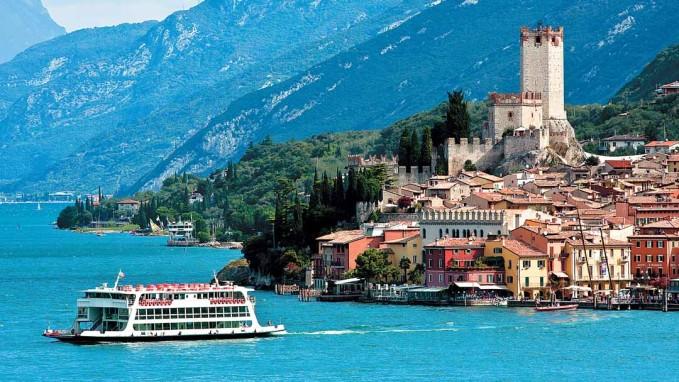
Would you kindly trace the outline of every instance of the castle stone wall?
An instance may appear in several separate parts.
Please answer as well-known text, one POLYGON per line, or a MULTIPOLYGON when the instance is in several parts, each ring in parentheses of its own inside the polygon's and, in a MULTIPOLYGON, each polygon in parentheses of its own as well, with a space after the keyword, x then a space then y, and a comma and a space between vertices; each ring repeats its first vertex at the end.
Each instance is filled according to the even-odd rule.
POLYGON ((529 151, 540 150, 546 148, 549 144, 549 130, 546 128, 542 128, 538 129, 530 129, 525 131, 525 135, 512 135, 504 137, 503 142, 504 150, 504 154, 507 158, 517 154, 524 154, 529 151))
POLYGON ((397 176, 397 185, 402 186, 411 183, 417 183, 419 184, 426 183, 432 175, 432 167, 428 166, 422 166, 422 170, 419 170, 418 166, 411 166, 409 172, 406 166, 399 166, 397 176))
POLYGON ((447 159, 448 174, 453 175, 457 174, 463 169, 465 160, 469 160, 473 163, 481 170, 486 169, 501 159, 502 155, 502 145, 493 145, 493 140, 486 138, 483 142, 478 138, 473 138, 471 144, 466 138, 462 138, 459 144, 454 143, 456 142, 451 138, 446 141, 445 152, 445 156, 447 159))

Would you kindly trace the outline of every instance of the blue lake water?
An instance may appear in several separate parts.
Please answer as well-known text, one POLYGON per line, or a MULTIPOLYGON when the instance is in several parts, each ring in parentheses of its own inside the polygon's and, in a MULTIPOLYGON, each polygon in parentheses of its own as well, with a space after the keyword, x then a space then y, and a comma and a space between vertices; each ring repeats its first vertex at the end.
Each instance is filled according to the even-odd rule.
POLYGON ((126 235, 107 235, 103 237, 59 231, 50 226, 62 206, 46 205, 38 212, 33 205, 0 205, 0 380, 112 380, 118 381, 139 380, 322 381, 557 380, 677 380, 679 370, 679 313, 583 311, 535 314, 531 309, 484 308, 439 308, 365 305, 356 303, 301 303, 292 297, 278 297, 268 292, 256 292, 260 320, 282 320, 288 328, 289 335, 269 339, 78 346, 54 342, 39 335, 49 322, 54 327, 67 327, 75 315, 75 302, 80 290, 107 282, 112 283, 119 268, 126 273, 125 283, 206 281, 226 262, 239 256, 239 252, 210 249, 175 249, 164 247, 164 238, 143 238, 126 235))

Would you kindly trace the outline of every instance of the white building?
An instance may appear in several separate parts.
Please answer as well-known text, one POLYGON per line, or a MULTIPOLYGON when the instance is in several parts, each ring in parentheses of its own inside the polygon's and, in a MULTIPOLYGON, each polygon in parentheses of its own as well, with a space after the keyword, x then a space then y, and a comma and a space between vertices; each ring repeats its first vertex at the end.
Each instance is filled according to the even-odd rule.
POLYGON ((643 147, 646 141, 645 137, 641 136, 629 135, 617 135, 610 137, 603 140, 609 153, 618 150, 622 150, 631 148, 636 151, 639 147, 643 147))
POLYGON ((536 219, 546 221, 552 221, 556 218, 548 214, 533 210, 486 210, 465 207, 456 209, 426 210, 421 213, 420 222, 420 233, 423 246, 444 237, 460 238, 469 237, 485 238, 489 235, 507 235, 512 230, 523 225, 527 219, 536 219))

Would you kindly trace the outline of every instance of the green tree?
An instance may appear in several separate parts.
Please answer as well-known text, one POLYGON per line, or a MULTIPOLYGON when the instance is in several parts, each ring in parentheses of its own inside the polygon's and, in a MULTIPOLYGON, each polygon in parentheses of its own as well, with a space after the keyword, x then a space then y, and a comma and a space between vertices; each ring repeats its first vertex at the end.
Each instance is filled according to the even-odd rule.
POLYGON ((430 166, 432 157, 432 141, 431 128, 425 127, 422 133, 422 138, 421 149, 419 157, 419 162, 420 168, 423 166, 430 166))
POLYGON ((466 160, 464 163, 463 167, 465 171, 476 171, 477 169, 475 164, 470 160, 466 160))
POLYGON ((379 281, 384 277, 389 264, 387 254, 377 249, 370 248, 356 258, 356 276, 364 279, 370 282, 379 281))
POLYGON ((410 140, 409 155, 409 166, 413 166, 421 164, 419 159, 421 154, 421 149, 418 136, 417 134, 417 130, 413 129, 410 140))
POLYGON ((76 206, 68 206, 61 211, 57 219, 57 227, 61 229, 66 229, 75 227, 77 223, 78 214, 78 210, 76 206))
POLYGON ((598 156, 589 156, 585 161, 585 165, 590 166, 595 166, 599 165, 600 161, 598 156))
POLYGON ((424 280, 424 268, 422 264, 416 264, 415 268, 411 271, 408 274, 410 282, 414 283, 415 284, 422 284, 424 280))
POLYGON ((448 109, 446 113, 446 117, 445 124, 449 131, 451 136, 455 138, 455 143, 460 143, 460 138, 469 138, 470 130, 470 117, 467 108, 467 103, 464 99, 464 95, 462 91, 454 91, 452 94, 448 92, 448 109))
POLYGON ((398 162, 399 166, 410 166, 411 146, 411 134, 407 128, 402 131, 399 143, 398 157, 399 155, 398 162))
POLYGON ((399 264, 399 268, 403 271, 403 275, 402 282, 406 282, 407 280, 407 272, 412 264, 410 259, 404 256, 400 259, 399 264))
POLYGON ((82 227, 88 226, 92 221, 93 220, 93 216, 91 212, 89 211, 82 211, 78 216, 77 221, 77 225, 81 226, 82 227))
POLYGON ((644 134, 647 140, 650 141, 655 141, 659 140, 658 127, 653 124, 649 124, 645 126, 644 130, 644 134))

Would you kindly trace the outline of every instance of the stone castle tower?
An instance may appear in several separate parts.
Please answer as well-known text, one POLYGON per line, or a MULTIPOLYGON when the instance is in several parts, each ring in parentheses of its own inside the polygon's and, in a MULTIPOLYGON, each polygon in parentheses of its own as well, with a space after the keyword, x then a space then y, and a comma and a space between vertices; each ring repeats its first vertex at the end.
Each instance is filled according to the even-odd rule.
POLYGON ((484 164, 496 162, 498 157, 503 157, 506 167, 512 167, 560 162, 573 165, 581 162, 585 155, 575 137, 574 131, 567 119, 564 103, 564 27, 555 28, 540 25, 535 28, 524 27, 520 28, 520 93, 490 93, 489 98, 488 122, 482 129, 483 142, 462 142, 458 145, 453 141, 447 142, 446 151, 449 174, 459 171, 462 162, 467 159, 484 164), (493 146, 491 151, 488 147, 490 141, 493 146))
POLYGON ((542 116, 544 120, 554 119, 559 120, 566 120, 566 115, 564 104, 564 79, 563 28, 540 27, 533 29, 522 27, 520 31, 520 60, 521 92, 541 93, 543 111, 542 116))

